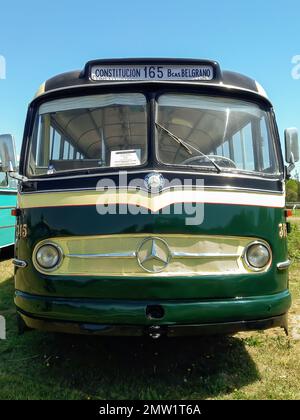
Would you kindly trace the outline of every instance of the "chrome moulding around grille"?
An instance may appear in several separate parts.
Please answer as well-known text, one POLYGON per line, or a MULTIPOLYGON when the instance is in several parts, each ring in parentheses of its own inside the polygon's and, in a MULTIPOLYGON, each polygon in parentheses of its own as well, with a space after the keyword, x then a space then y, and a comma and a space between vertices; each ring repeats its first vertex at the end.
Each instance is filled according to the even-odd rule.
POLYGON ((159 276, 189 276, 254 274, 244 263, 243 258, 244 251, 249 244, 258 238, 246 237, 208 235, 156 234, 126 234, 124 235, 109 235, 50 238, 37 244, 33 254, 33 262, 38 271, 45 273, 35 262, 35 252, 42 245, 49 242, 54 243, 61 248, 64 256, 61 265, 56 269, 51 271, 51 275, 64 276, 91 276, 104 277, 119 276, 138 277, 154 275, 159 276))

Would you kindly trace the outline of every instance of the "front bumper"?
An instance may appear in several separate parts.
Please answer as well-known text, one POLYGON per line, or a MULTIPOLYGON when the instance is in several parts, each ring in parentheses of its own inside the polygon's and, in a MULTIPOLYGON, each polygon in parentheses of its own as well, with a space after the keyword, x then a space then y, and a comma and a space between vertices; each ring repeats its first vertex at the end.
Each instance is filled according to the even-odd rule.
POLYGON ((28 327, 50 331, 112 335, 143 335, 156 330, 169 336, 202 334, 227 333, 241 331, 271 328, 278 326, 287 329, 286 314, 291 304, 291 296, 288 290, 273 295, 242 298, 210 300, 163 300, 155 301, 101 300, 70 298, 58 298, 32 295, 16 290, 15 301, 18 311, 28 327), (157 318, 149 316, 148 307, 161 307, 161 316, 157 318))
POLYGON ((162 336, 174 337, 187 336, 221 334, 231 334, 243 331, 259 330, 263 330, 276 327, 280 327, 284 329, 287 334, 288 328, 287 314, 282 315, 265 319, 246 321, 204 324, 184 325, 153 325, 149 326, 131 325, 116 325, 94 324, 69 322, 46 320, 29 317, 23 313, 20 314, 28 328, 44 331, 77 334, 82 334, 106 336, 149 336, 155 338, 162 336))

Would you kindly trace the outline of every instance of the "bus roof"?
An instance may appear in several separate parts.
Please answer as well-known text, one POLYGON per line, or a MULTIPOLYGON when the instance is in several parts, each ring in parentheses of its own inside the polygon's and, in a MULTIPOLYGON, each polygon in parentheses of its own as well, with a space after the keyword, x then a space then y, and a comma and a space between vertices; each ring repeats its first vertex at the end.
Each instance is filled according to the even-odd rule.
POLYGON ((253 79, 239 73, 228 71, 221 71, 219 64, 215 61, 209 60, 193 59, 147 58, 133 58, 131 59, 105 59, 89 61, 85 66, 83 70, 71 71, 54 76, 41 85, 35 97, 38 97, 46 93, 58 90, 82 86, 122 84, 141 83, 157 83, 161 82, 175 84, 203 85, 235 89, 256 94, 268 100, 267 94, 260 84, 253 79), (153 78, 149 78, 149 70, 151 75, 153 78))

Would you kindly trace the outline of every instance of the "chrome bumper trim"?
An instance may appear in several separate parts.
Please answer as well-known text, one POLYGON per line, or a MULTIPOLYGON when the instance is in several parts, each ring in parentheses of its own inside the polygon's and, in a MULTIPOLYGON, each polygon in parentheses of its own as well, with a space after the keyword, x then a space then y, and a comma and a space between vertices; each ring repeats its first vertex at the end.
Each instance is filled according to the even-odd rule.
POLYGON ((132 258, 136 257, 136 252, 126 252, 122 253, 112 253, 92 254, 67 254, 66 257, 73 258, 80 258, 84 259, 95 258, 132 258))
POLYGON ((28 266, 26 265, 28 265, 26 261, 17 259, 13 259, 12 263, 17 267, 20 268, 24 268, 28 266))
POLYGON ((291 264, 291 260, 286 260, 286 261, 278 263, 277 265, 277 269, 280 270, 284 270, 288 268, 289 268, 289 267, 291 264))

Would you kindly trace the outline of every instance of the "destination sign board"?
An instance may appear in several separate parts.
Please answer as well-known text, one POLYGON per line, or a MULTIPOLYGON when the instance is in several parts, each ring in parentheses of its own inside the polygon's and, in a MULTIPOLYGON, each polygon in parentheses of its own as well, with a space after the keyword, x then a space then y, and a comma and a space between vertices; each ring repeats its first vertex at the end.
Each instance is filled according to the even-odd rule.
POLYGON ((173 81, 189 81, 187 80, 196 81, 208 81, 214 79, 214 68, 210 65, 94 65, 91 67, 90 78, 95 81, 173 81))

